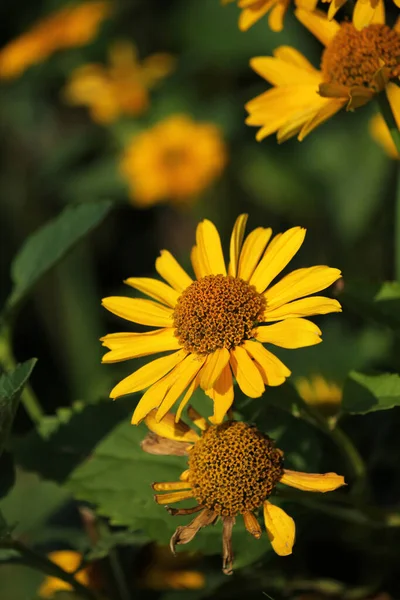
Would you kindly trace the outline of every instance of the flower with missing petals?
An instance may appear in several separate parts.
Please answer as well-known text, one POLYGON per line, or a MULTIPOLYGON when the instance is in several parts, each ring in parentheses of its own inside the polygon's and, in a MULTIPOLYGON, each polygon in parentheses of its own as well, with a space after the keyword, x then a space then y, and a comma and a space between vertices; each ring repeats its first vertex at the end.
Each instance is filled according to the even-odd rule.
POLYGON ((274 442, 254 426, 240 421, 226 421, 217 425, 211 425, 190 406, 187 414, 200 431, 200 435, 181 421, 175 422, 174 415, 169 412, 162 421, 158 423, 154 410, 146 417, 146 423, 151 432, 142 443, 143 450, 155 454, 165 454, 188 455, 188 468, 182 472, 179 481, 153 484, 156 502, 164 506, 191 499, 197 503, 191 508, 179 509, 168 508, 171 515, 185 515, 199 513, 188 525, 178 526, 169 543, 174 553, 176 545, 189 543, 201 528, 221 520, 223 528, 222 540, 223 546, 223 570, 225 574, 232 574, 233 555, 231 536, 236 517, 242 516, 247 531, 257 539, 261 537, 262 530, 254 511, 262 508, 265 527, 273 549, 280 557, 291 554, 295 539, 295 525, 293 519, 282 509, 269 500, 276 486, 280 483, 309 492, 328 492, 345 485, 344 478, 334 473, 314 474, 285 470, 283 452, 275 446, 274 442))
POLYGON ((157 419, 161 420, 180 398, 177 420, 195 390, 200 386, 214 402, 214 422, 220 423, 234 401, 233 377, 245 395, 254 398, 261 396, 266 386, 279 386, 290 374, 289 369, 271 352, 264 347, 264 343, 292 349, 321 343, 321 329, 305 317, 342 311, 339 301, 321 296, 307 297, 328 287, 341 276, 340 270, 322 265, 294 270, 275 283, 276 278, 292 259, 304 242, 305 230, 297 226, 273 237, 271 228, 258 227, 244 239, 247 215, 240 215, 234 226, 230 243, 230 261, 226 267, 218 231, 211 221, 205 220, 198 225, 195 244, 190 255, 196 279, 192 279, 169 252, 164 250, 156 261, 156 269, 165 282, 150 278, 128 278, 126 283, 155 300, 121 297, 103 298, 103 304, 109 311, 131 322, 158 328, 145 333, 112 333, 102 338, 103 345, 111 350, 103 357, 103 362, 110 363, 166 352, 170 353, 143 366, 116 385, 109 395, 114 398, 147 389, 136 407, 132 421, 136 425, 151 411, 157 407, 157 419))

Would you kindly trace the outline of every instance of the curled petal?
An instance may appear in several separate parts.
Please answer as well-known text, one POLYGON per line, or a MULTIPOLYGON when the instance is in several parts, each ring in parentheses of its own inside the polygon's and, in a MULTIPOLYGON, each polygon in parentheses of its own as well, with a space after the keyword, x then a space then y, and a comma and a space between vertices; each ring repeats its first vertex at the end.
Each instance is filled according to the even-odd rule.
POLYGON ((175 415, 168 412, 160 422, 156 418, 157 409, 153 409, 145 418, 145 423, 150 431, 170 440, 188 443, 195 443, 199 438, 198 434, 182 421, 176 422, 175 415))
POLYGON ((243 517, 245 526, 247 531, 257 539, 261 538, 262 532, 261 527, 257 519, 254 514, 255 513, 249 512, 247 512, 242 515, 243 517))
POLYGON ((149 432, 140 444, 143 451, 150 454, 157 455, 164 455, 169 456, 173 455, 178 456, 182 456, 187 455, 190 447, 187 443, 167 439, 151 432, 149 432))
POLYGON ((234 517, 228 517, 222 517, 223 525, 223 534, 222 538, 223 542, 223 553, 222 551, 223 566, 222 570, 225 575, 231 575, 233 572, 232 568, 234 556, 233 557, 232 542, 232 530, 235 523, 234 517))
POLYGON ((190 542, 201 528, 205 527, 215 522, 218 516, 214 511, 205 508, 201 513, 194 518, 188 525, 182 526, 178 526, 170 541, 170 547, 173 554, 175 554, 175 546, 179 544, 185 544, 190 542))

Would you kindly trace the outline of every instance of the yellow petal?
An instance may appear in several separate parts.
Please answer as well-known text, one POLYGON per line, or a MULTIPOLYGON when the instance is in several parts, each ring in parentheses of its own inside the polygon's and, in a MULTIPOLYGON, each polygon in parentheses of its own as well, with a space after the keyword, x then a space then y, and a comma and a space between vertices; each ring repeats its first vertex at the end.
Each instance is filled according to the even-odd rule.
POLYGON ((200 254, 204 260, 204 262, 207 267, 208 274, 219 274, 226 275, 226 269, 221 244, 220 237, 216 227, 211 221, 206 219, 197 226, 196 235, 196 243, 200 254))
POLYGON ((175 418, 176 421, 179 421, 184 408, 191 398, 195 390, 198 388, 199 384, 199 376, 197 375, 192 381, 187 390, 183 398, 178 407, 175 418))
POLYGON ((274 278, 283 270, 300 248, 304 240, 306 230, 299 227, 294 227, 273 239, 256 269, 255 270, 250 280, 250 284, 255 286, 257 291, 261 293, 265 290, 274 278))
POLYGON ((208 356, 205 364, 201 371, 199 378, 200 378, 200 385, 204 391, 212 387, 221 374, 223 370, 229 361, 230 355, 229 351, 225 348, 218 349, 208 356))
POLYGON ((174 503, 193 498, 193 492, 188 490, 189 491, 180 491, 172 492, 164 494, 158 494, 154 495, 154 499, 158 504, 162 505, 166 505, 174 503))
POLYGON ((259 371, 247 352, 243 347, 239 346, 231 350, 230 362, 233 373, 239 386, 244 394, 252 398, 255 398, 261 396, 265 389, 264 383, 259 371))
POLYGON ((214 424, 218 424, 222 422, 226 414, 231 407, 234 399, 234 392, 232 374, 229 364, 226 365, 219 378, 212 389, 208 390, 206 393, 214 401, 214 412, 213 416, 209 418, 210 422, 214 424))
POLYGON ((298 269, 290 273, 284 277, 277 283, 266 291, 264 295, 267 301, 268 308, 272 309, 292 301, 325 289, 341 277, 341 273, 339 269, 322 266, 314 266, 314 267, 298 269))
POLYGON ((176 373, 180 363, 177 364, 179 365, 166 375, 160 380, 153 384, 145 393, 137 405, 132 417, 131 423, 135 425, 139 424, 151 411, 159 406, 163 400, 168 390, 176 379, 176 373))
MULTIPOLYGON (((283 45, 275 49, 273 53, 276 58, 285 62, 292 65, 299 67, 303 71, 309 71, 320 74, 318 70, 309 62, 303 54, 294 48, 290 46, 283 45)), ((313 3, 316 0, 312 0, 313 3)), ((299 84, 300 82, 303 80, 299 80, 299 84)))
POLYGON ((271 10, 269 17, 268 22, 270 29, 274 32, 282 32, 284 25, 284 17, 287 11, 288 7, 288 3, 281 0, 275 4, 271 10))
POLYGON ((156 415, 157 411, 154 409, 145 417, 145 423, 149 430, 162 437, 172 440, 193 443, 195 443, 199 438, 198 434, 182 421, 176 422, 175 415, 171 413, 167 413, 161 421, 156 420, 156 415))
POLYGON ((312 12, 305 10, 302 8, 297 8, 295 11, 295 15, 299 20, 323 45, 328 46, 331 41, 340 30, 340 26, 335 20, 328 20, 327 16, 322 11, 316 10, 312 12))
POLYGON ((176 291, 181 292, 185 290, 193 281, 168 250, 162 250, 159 257, 156 259, 155 266, 157 271, 176 291))
POLYGON ((174 482, 157 482, 152 484, 152 489, 155 491, 178 491, 187 489, 191 489, 191 487, 189 483, 181 481, 176 481, 174 482))
POLYGON ((299 110, 288 119, 286 121, 277 131, 277 142, 280 144, 290 139, 299 133, 304 126, 306 124, 312 120, 319 111, 322 101, 321 97, 319 99, 311 103, 305 108, 299 110))
POLYGON ((263 253, 272 234, 272 228, 265 229, 260 227, 251 232, 245 239, 240 256, 238 270, 238 277, 245 281, 249 281, 263 253))
POLYGON ((230 244, 230 260, 229 267, 228 271, 229 275, 236 277, 238 268, 239 259, 247 221, 249 215, 245 214, 241 214, 237 219, 234 225, 231 237, 230 244))
POLYGON ((317 127, 322 124, 334 115, 346 105, 346 99, 342 100, 331 100, 323 105, 320 109, 302 128, 298 136, 298 140, 301 141, 312 131, 317 127))
POLYGON ((341 312, 341 304, 336 300, 324 297, 314 296, 313 297, 305 298, 292 302, 271 310, 272 311, 266 310, 263 320, 267 322, 290 318, 305 317, 318 314, 327 314, 331 312, 341 312))
POLYGON ((371 1, 364 2, 357 0, 357 1, 354 7, 353 16, 353 21, 354 27, 358 30, 362 29, 370 24, 375 13, 376 7, 371 1))
POLYGON ((265 384, 271 386, 277 386, 282 384, 291 373, 289 369, 273 354, 265 348, 258 342, 251 341, 247 341, 242 345, 254 360, 265 384))
POLYGON ((329 7, 328 14, 328 20, 332 20, 335 16, 338 10, 345 4, 347 0, 331 0, 329 7))
POLYGON ((286 556, 291 554, 295 539, 295 525, 294 521, 287 513, 277 506, 267 501, 265 501, 263 505, 263 509, 265 525, 269 539, 274 550, 279 556, 286 556))
POLYGON ((197 279, 200 279, 208 274, 207 268, 197 246, 193 246, 191 253, 191 260, 194 272, 197 279))
POLYGON ((239 29, 244 32, 246 31, 266 14, 270 8, 276 0, 272 0, 272 1, 261 4, 260 8, 256 9, 247 8, 242 11, 239 18, 239 29))
POLYGON ((144 293, 158 301, 171 307, 174 308, 179 297, 179 293, 168 285, 164 283, 151 278, 128 278, 124 283, 144 293))
POLYGON ((183 349, 164 357, 159 358, 145 365, 130 375, 125 378, 112 389, 110 396, 113 399, 142 390, 152 385, 163 377, 177 365, 180 361, 184 359, 187 353, 183 349))
POLYGON ((208 425, 207 420, 203 417, 191 406, 189 406, 188 409, 187 413, 190 420, 191 420, 193 424, 197 426, 200 430, 205 431, 208 429, 208 425))
POLYGON ((278 86, 297 84, 301 84, 308 81, 317 85, 320 81, 321 76, 319 71, 309 68, 305 69, 303 64, 295 64, 292 62, 288 62, 282 58, 277 58, 275 54, 275 57, 255 57, 250 60, 250 65, 253 70, 273 85, 278 86))
MULTIPOLYGON (((386 22, 385 5, 383 0, 380 0, 377 4, 376 9, 371 20, 370 24, 379 24, 384 25, 386 22)), ((398 18, 394 25, 393 29, 399 33, 399 20, 398 18)), ((394 0, 395 4, 400 8, 398 0, 394 0)))
POLYGON ((284 469, 284 473, 280 481, 282 483, 289 486, 294 487, 303 491, 316 492, 327 492, 332 491, 346 484, 343 476, 338 475, 334 473, 317 474, 300 472, 284 469))
POLYGON ((121 333, 109 334, 100 339, 105 347, 111 348, 109 352, 102 357, 102 363, 112 363, 144 356, 155 353, 164 352, 170 350, 175 350, 181 347, 176 337, 175 337, 173 328, 165 328, 141 334, 139 333, 121 333))
POLYGON ((124 297, 109 297, 103 299, 102 303, 105 308, 114 314, 129 321, 145 325, 161 327, 172 327, 172 312, 171 308, 166 307, 158 303, 148 300, 124 297))
POLYGON ((306 319, 299 318, 297 319, 288 319, 272 325, 258 327, 255 331, 254 336, 258 341, 265 343, 270 343, 285 348, 291 349, 305 347, 318 344, 322 341, 320 337, 322 333, 318 326, 306 319))

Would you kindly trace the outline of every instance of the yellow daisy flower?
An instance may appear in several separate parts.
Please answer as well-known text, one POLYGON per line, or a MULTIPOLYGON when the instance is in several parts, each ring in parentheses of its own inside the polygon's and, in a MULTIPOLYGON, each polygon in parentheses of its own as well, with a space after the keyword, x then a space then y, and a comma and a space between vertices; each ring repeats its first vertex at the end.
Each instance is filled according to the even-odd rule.
MULTIPOLYGON (((385 151, 391 158, 399 160, 400 156, 395 146, 393 139, 387 126, 382 116, 378 113, 371 119, 369 127, 370 127, 370 132, 375 141, 382 146, 385 151)), ((387 86, 387 95, 391 106, 393 110, 393 115, 400 131, 400 87, 390 82, 387 86)))
MULTIPOLYGON (((384 0, 356 0, 354 7, 352 20, 354 25, 357 30, 360 30, 375 21, 379 22, 383 19, 384 21, 385 9, 384 0)), ((327 2, 330 4, 328 12, 328 19, 333 19, 338 11, 348 0, 322 0, 323 2, 327 2)), ((400 0, 393 0, 395 5, 400 8, 400 0)))
MULTIPOLYGON (((54 551, 48 555, 49 559, 69 573, 74 573, 79 567, 82 561, 82 554, 70 550, 54 551)), ((39 588, 39 595, 43 598, 52 598, 56 592, 64 590, 73 590, 72 586, 66 582, 56 577, 47 576, 39 588)), ((90 577, 88 568, 84 568, 75 574, 75 579, 80 583, 86 586, 90 586, 90 577)))
POLYGON ((253 126, 261 126, 256 137, 258 141, 276 132, 278 141, 282 142, 298 134, 298 140, 303 140, 305 136, 344 107, 349 110, 362 106, 387 87, 389 80, 398 80, 400 73, 400 18, 393 28, 385 24, 383 19, 366 27, 360 31, 356 30, 353 24, 346 22, 340 24, 333 20, 329 21, 326 15, 318 11, 310 12, 298 7, 296 17, 326 46, 322 56, 320 71, 315 69, 304 56, 292 47, 281 46, 274 53, 274 57, 259 57, 251 60, 251 65, 254 70, 272 84, 273 88, 247 103, 246 108, 249 113, 246 123, 253 126))
POLYGON ((293 519, 282 509, 268 500, 278 483, 311 492, 328 492, 345 485, 344 477, 333 473, 315 474, 292 471, 284 468, 283 453, 268 436, 258 431, 256 427, 239 421, 229 421, 211 426, 190 406, 187 414, 201 431, 200 435, 181 421, 175 422, 174 414, 168 413, 160 423, 154 410, 147 416, 146 423, 151 432, 143 442, 142 447, 145 451, 156 454, 188 455, 188 467, 176 482, 154 483, 152 487, 157 492, 165 492, 154 496, 155 501, 162 505, 170 505, 185 500, 194 499, 197 505, 183 509, 168 509, 172 515, 186 515, 200 512, 188 525, 178 526, 169 543, 174 553, 176 545, 189 543, 201 528, 214 523, 220 518, 223 525, 223 570, 225 574, 232 574, 233 554, 231 540, 232 528, 238 515, 242 515, 247 531, 258 539, 263 533, 254 512, 262 506, 265 526, 274 551, 282 557, 291 554, 295 539, 295 525, 293 519))
POLYGON ((129 42, 117 42, 111 46, 109 54, 109 67, 98 64, 87 64, 74 70, 64 91, 65 100, 72 105, 82 105, 87 106, 94 121, 101 123, 110 123, 122 115, 136 116, 144 113, 149 108, 149 90, 164 77, 172 71, 174 62, 170 55, 161 53, 152 55, 140 62, 135 47, 129 42))
POLYGON ((317 374, 308 378, 304 377, 297 378, 295 382, 295 386, 301 398, 308 404, 314 407, 329 419, 334 419, 339 413, 342 401, 343 391, 341 386, 334 382, 326 379, 321 375, 317 374))
POLYGON ((67 6, 50 15, 33 25, 31 29, 6 45, 0 52, 0 79, 12 79, 20 76, 27 68, 44 60, 58 50, 87 44, 95 37, 102 21, 108 17, 111 11, 111 3, 104 1, 91 1, 76 5, 67 6))
POLYGON ((103 357, 103 362, 111 363, 162 352, 173 352, 146 365, 125 378, 111 392, 110 397, 114 398, 147 389, 134 412, 132 423, 137 424, 153 409, 158 408, 157 419, 161 420, 184 393, 177 412, 177 420, 196 388, 201 387, 214 402, 214 422, 220 423, 234 400, 233 376, 245 395, 254 398, 262 395, 266 386, 279 386, 290 374, 289 369, 273 354, 261 344, 266 343, 288 348, 299 348, 320 343, 321 330, 304 316, 342 311, 339 301, 321 296, 305 297, 326 288, 341 276, 340 270, 323 265, 295 270, 276 283, 271 284, 302 246, 306 229, 295 227, 272 238, 272 230, 260 227, 252 231, 243 242, 247 215, 240 215, 234 225, 230 245, 230 262, 226 269, 219 233, 212 222, 205 220, 198 225, 191 259, 196 279, 191 278, 168 251, 164 250, 156 261, 156 270, 167 283, 149 278, 128 278, 125 283, 156 300, 121 297, 104 298, 102 303, 109 311, 129 321, 159 328, 146 333, 113 333, 102 338, 103 345, 111 350, 103 357))
POLYGON ((184 115, 172 115, 136 136, 126 148, 121 160, 120 168, 129 185, 132 202, 136 205, 145 207, 169 200, 179 203, 188 202, 208 187, 222 172, 227 160, 226 149, 219 128, 212 123, 198 123, 184 115))

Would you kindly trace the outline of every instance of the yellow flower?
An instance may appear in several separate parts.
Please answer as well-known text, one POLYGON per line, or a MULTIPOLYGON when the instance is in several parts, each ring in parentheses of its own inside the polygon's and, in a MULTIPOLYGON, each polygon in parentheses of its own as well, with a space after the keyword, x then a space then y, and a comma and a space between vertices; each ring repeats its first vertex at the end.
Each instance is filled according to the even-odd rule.
MULTIPOLYGON (((378 113, 370 120, 370 132, 375 141, 382 146, 385 151, 391 158, 400 160, 400 157, 388 128, 382 116, 378 113)), ((396 85, 390 82, 387 86, 387 95, 391 106, 393 110, 393 114, 400 131, 400 88, 396 85)))
POLYGON ((206 579, 204 574, 200 571, 191 568, 196 558, 196 554, 183 552, 177 557, 173 557, 168 546, 161 546, 154 544, 151 550, 151 555, 150 564, 141 571, 142 575, 139 583, 142 588, 155 590, 180 589, 195 590, 204 588, 206 584, 206 579))
POLYGON ((149 108, 149 90, 161 79, 172 71, 174 61, 169 54, 154 54, 139 62, 135 47, 129 42, 116 42, 109 51, 110 63, 108 67, 98 64, 88 64, 78 68, 73 72, 64 92, 65 100, 72 105, 84 105, 88 107, 93 120, 102 123, 110 123, 123 114, 134 116, 142 114, 149 108))
POLYGON ((327 380, 320 375, 314 375, 308 378, 303 377, 299 378, 295 381, 295 386, 299 394, 304 401, 318 410, 325 416, 329 418, 335 417, 339 412, 342 400, 342 388, 334 382, 327 380))
MULTIPOLYGON (((67 573, 75 573, 82 561, 82 555, 78 552, 67 550, 51 552, 48 556, 53 562, 64 569, 67 573)), ((44 598, 51 598, 55 592, 63 590, 72 590, 72 586, 65 582, 55 577, 48 576, 41 585, 39 591, 39 595, 44 598)), ((82 584, 88 586, 90 583, 89 570, 86 567, 75 574, 75 579, 82 584)))
POLYGON ((338 301, 321 296, 305 297, 325 289, 340 277, 340 270, 324 266, 317 266, 295 270, 276 283, 270 285, 302 246, 306 229, 295 227, 272 238, 272 229, 259 227, 252 231, 243 242, 247 215, 242 215, 237 218, 231 237, 229 264, 226 268, 218 231, 211 221, 205 220, 197 226, 196 243, 191 252, 191 259, 196 279, 191 278, 168 251, 164 250, 156 261, 156 270, 167 283, 149 278, 128 278, 125 283, 154 299, 150 300, 124 297, 103 298, 103 304, 109 311, 131 322, 160 328, 146 333, 113 333, 102 338, 103 345, 111 350, 103 357, 103 362, 111 363, 162 352, 175 351, 148 364, 123 379, 111 392, 110 397, 114 398, 147 389, 134 412, 132 423, 137 424, 153 409, 158 408, 157 419, 161 420, 184 393, 177 412, 177 420, 196 388, 201 387, 214 402, 214 422, 220 423, 234 401, 233 374, 244 395, 255 398, 262 395, 266 385, 279 386, 290 374, 289 369, 261 344, 266 343, 288 348, 298 348, 317 344, 321 341, 319 328, 305 317, 316 314, 325 314, 342 310, 338 301))
POLYGON ((172 115, 136 136, 126 148, 121 160, 120 168, 130 187, 130 195, 134 204, 145 207, 168 200, 182 203, 190 200, 209 186, 221 173, 226 163, 226 149, 218 127, 210 123, 198 123, 183 115, 172 115))
MULTIPOLYGON (((284 18, 292 0, 237 0, 238 6, 242 10, 240 15, 238 24, 241 31, 246 31, 258 21, 269 13, 268 22, 270 29, 275 32, 282 31, 284 24, 284 18)), ((309 10, 314 10, 319 0, 295 0, 295 4, 309 10)), ((222 0, 224 5, 236 0, 222 0)))
POLYGON ((335 21, 329 21, 323 13, 316 11, 314 13, 298 8, 296 14, 300 21, 326 46, 322 55, 321 70, 315 69, 304 56, 292 47, 282 46, 276 50, 273 57, 260 57, 252 59, 251 64, 254 70, 271 83, 274 87, 251 101, 245 106, 248 112, 247 125, 262 126, 255 137, 260 140, 277 131, 277 139, 281 142, 297 135, 300 141, 314 129, 327 120, 345 106, 348 111, 361 106, 386 88, 389 80, 397 80, 400 74, 400 19, 392 30, 383 20, 357 31, 351 23, 345 22, 340 24, 335 21))
POLYGON ((194 498, 196 505, 185 509, 168 509, 172 515, 186 515, 200 512, 188 525, 178 526, 169 543, 173 552, 176 545, 189 543, 201 528, 214 523, 220 518, 223 525, 223 570, 227 575, 232 573, 233 554, 231 542, 232 528, 238 515, 242 515, 247 531, 259 540, 263 532, 254 512, 262 506, 265 526, 274 551, 282 557, 291 554, 295 539, 295 525, 293 519, 280 508, 268 500, 278 483, 310 492, 328 492, 345 485, 344 478, 334 473, 314 474, 293 471, 283 468, 283 453, 269 437, 258 431, 256 427, 239 421, 229 421, 211 426, 190 406, 187 414, 201 431, 201 435, 181 421, 175 422, 174 415, 169 412, 162 421, 158 423, 155 410, 147 416, 146 423, 151 432, 143 442, 142 447, 145 451, 155 454, 188 455, 188 467, 176 482, 155 483, 152 487, 157 492, 165 492, 154 496, 155 501, 163 506, 194 498))
POLYGON ((110 3, 105 1, 91 1, 76 5, 67 6, 37 22, 32 28, 5 46, 0 52, 0 78, 9 79, 18 77, 29 67, 42 61, 58 50, 87 44, 94 38, 102 21, 109 16, 111 9, 110 3))
MULTIPOLYGON (((353 23, 358 31, 374 22, 383 22, 384 20, 385 9, 384 0, 356 0, 353 12, 353 23)), ((328 12, 328 19, 333 19, 337 12, 348 0, 322 0, 323 2, 327 2, 330 4, 328 12)), ((400 0, 393 0, 396 6, 400 8, 400 0)))

